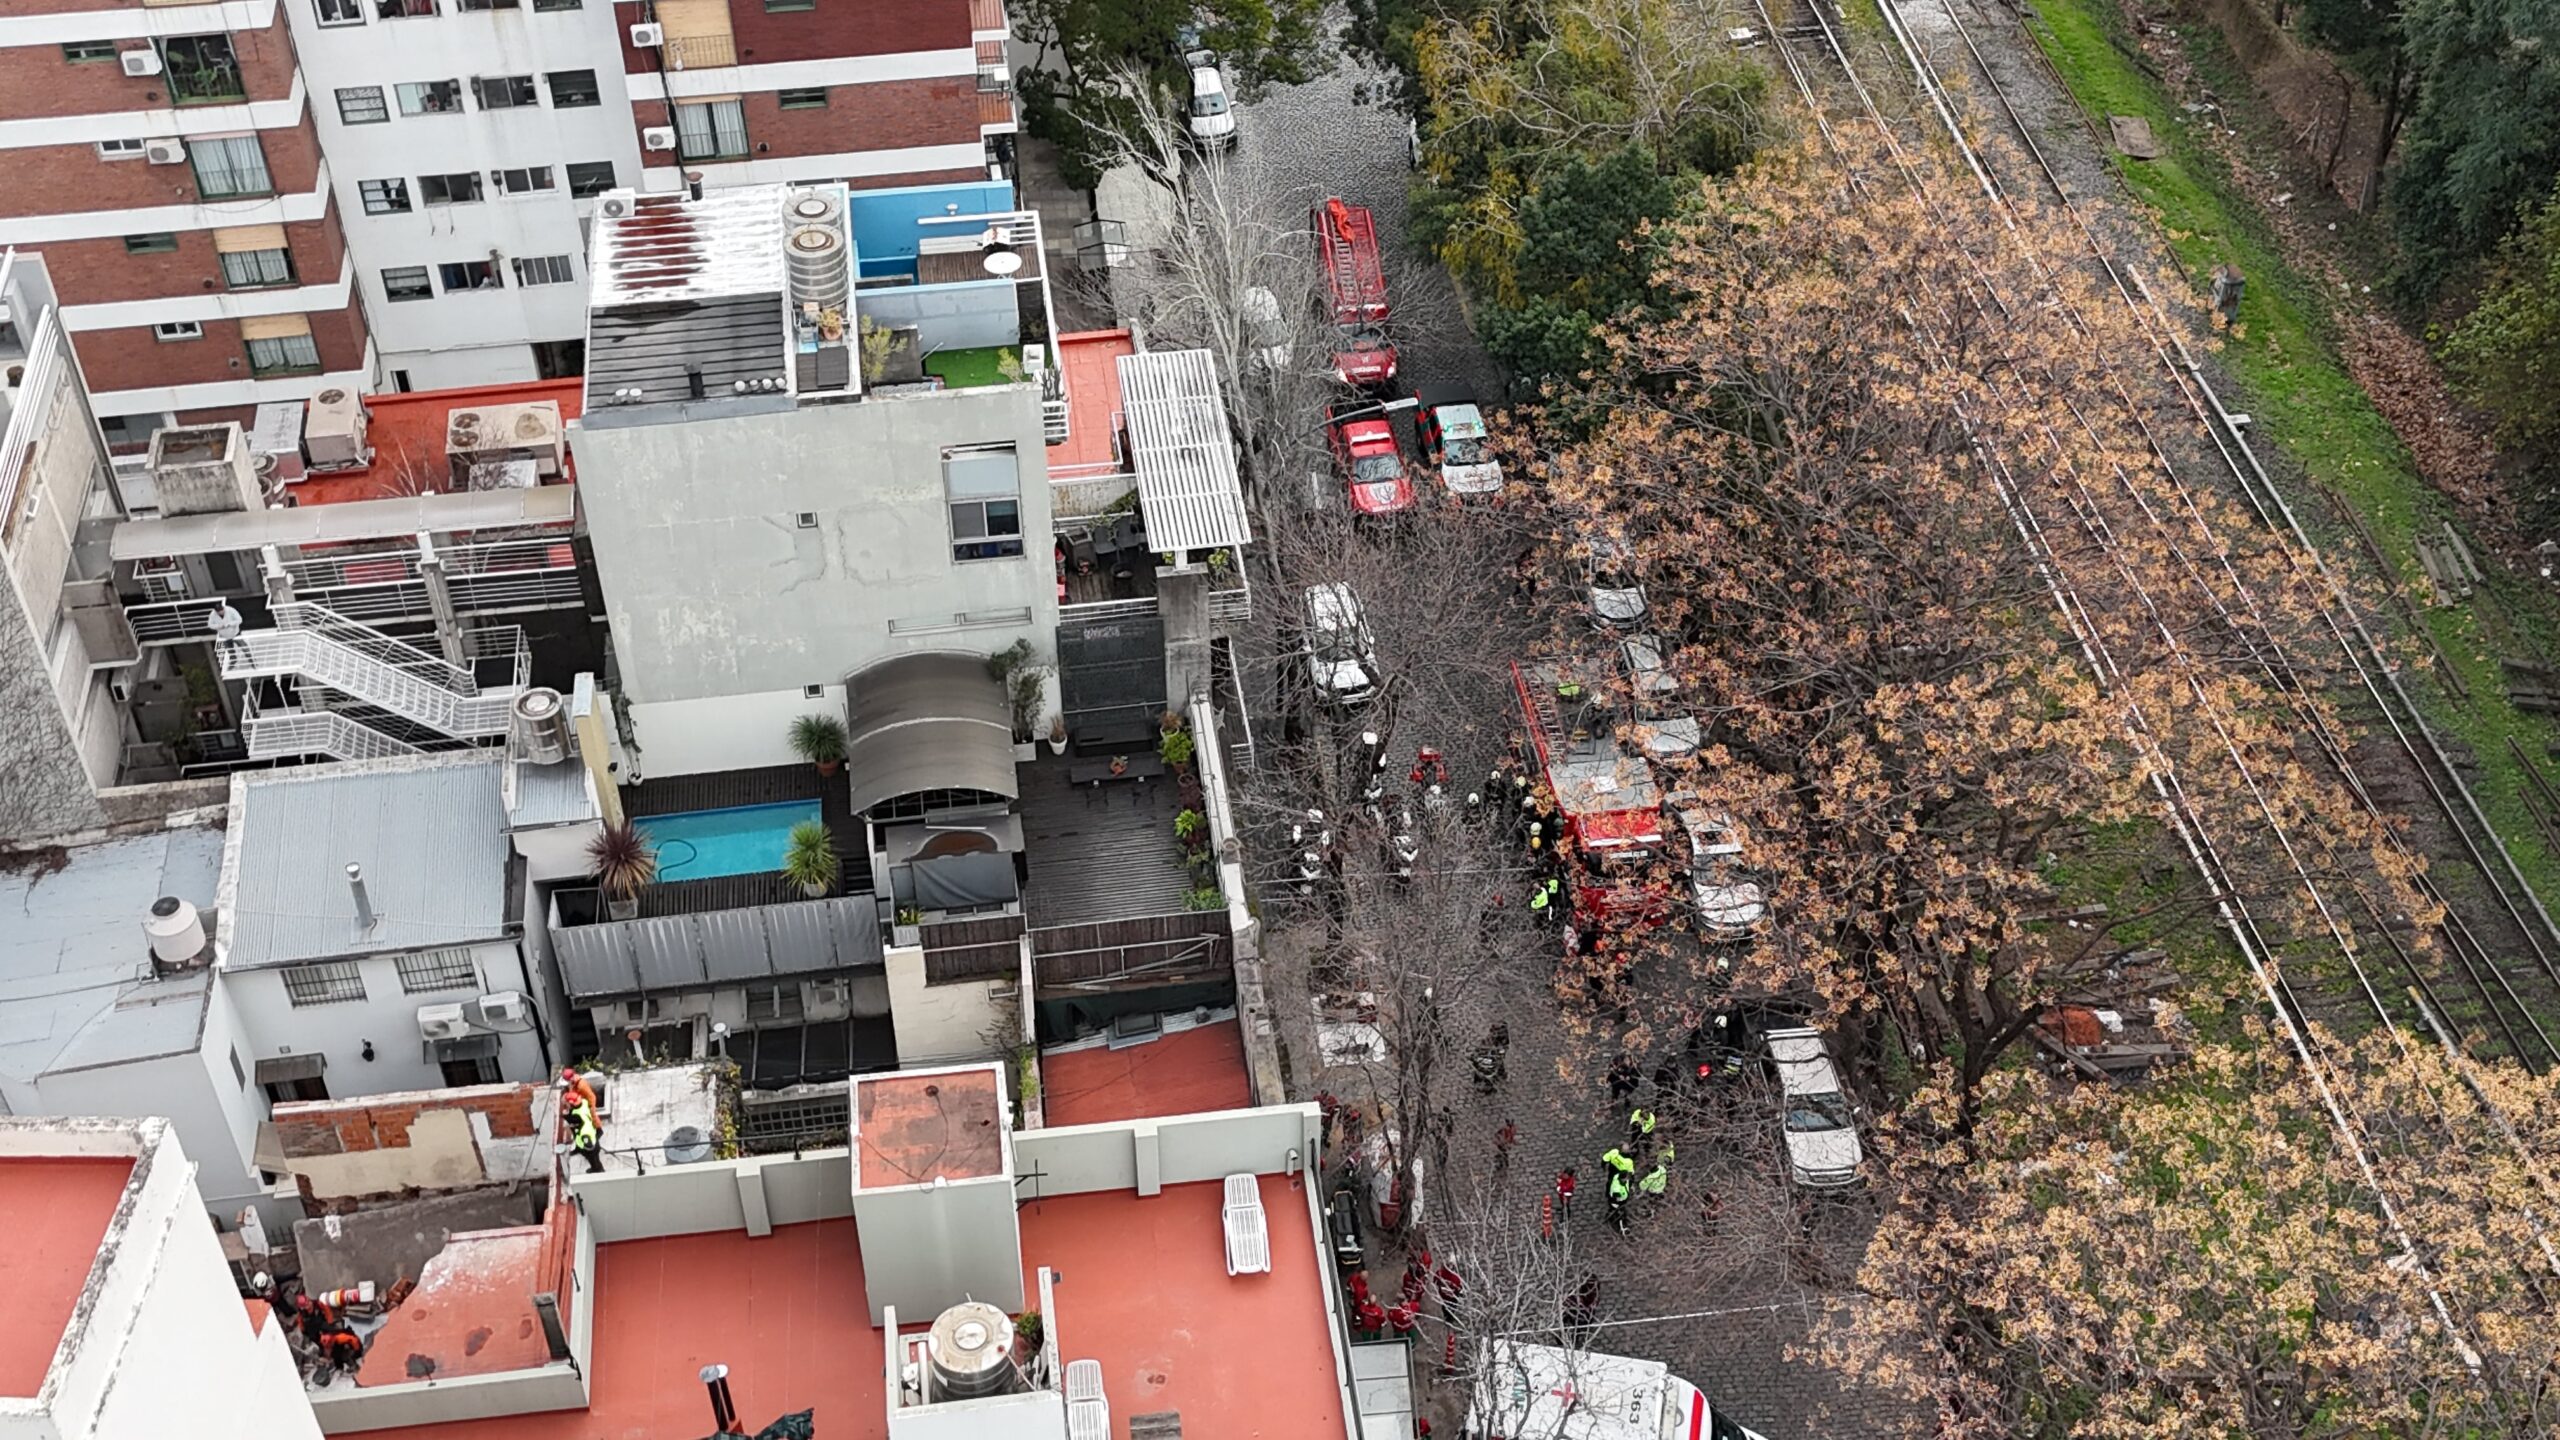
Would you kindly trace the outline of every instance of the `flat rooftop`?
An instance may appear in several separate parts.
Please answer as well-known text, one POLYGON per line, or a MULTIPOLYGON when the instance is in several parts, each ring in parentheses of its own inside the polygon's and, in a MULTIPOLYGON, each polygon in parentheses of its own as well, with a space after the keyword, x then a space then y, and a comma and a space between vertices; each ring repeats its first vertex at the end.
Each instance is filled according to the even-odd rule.
POLYGON ((1127 466, 1114 441, 1121 401, 1117 364, 1120 357, 1137 353, 1134 341, 1127 328, 1066 334, 1058 338, 1058 362, 1064 374, 1069 405, 1069 440, 1048 450, 1052 477, 1070 478, 1126 471, 1127 466))
MULTIPOLYGON (((1176 1185, 1151 1198, 1125 1190, 1028 1202, 1020 1211, 1027 1281, 1044 1265, 1063 1277, 1054 1320, 1065 1358, 1099 1360, 1117 1434, 1126 1434, 1127 1417, 1178 1411, 1185 1434, 1235 1439, 1340 1436, 1344 1429, 1323 1289, 1328 1280, 1303 1193, 1286 1175, 1261 1177, 1275 1271, 1232 1279, 1225 1271, 1219 1182, 1176 1185)), ((826 1440, 886 1440, 884 1335, 869 1324, 856 1223, 848 1218, 781 1227, 762 1240, 734 1231, 607 1244, 598 1250, 591 1404, 588 1409, 366 1432, 378 1440, 650 1440, 703 1434, 709 1408, 697 1373, 704 1364, 728 1363, 743 1430, 751 1434, 785 1413, 812 1408, 826 1440)), ((931 1317, 901 1316, 910 1334, 931 1317)))
POLYGON ((1226 1019, 1167 1033, 1144 1044, 1115 1049, 1097 1040, 1069 1050, 1044 1053, 1040 1061, 1043 1113, 1047 1125, 1064 1126, 1245 1108, 1252 1104, 1239 1022, 1226 1019))
POLYGON ((1004 1172, 1003 1140, 1009 1117, 994 1068, 857 1077, 854 1081, 857 1143, 855 1186, 856 1190, 995 1176, 1004 1172))
MULTIPOLYGON (((564 426, 583 410, 584 381, 576 378, 432 391, 371 395, 363 401, 368 414, 367 443, 375 453, 368 466, 317 474, 290 486, 297 507, 411 496, 422 493, 450 493, 452 477, 446 449, 449 418, 453 410, 548 402, 558 405, 564 426)), ((563 480, 574 479, 574 462, 563 455, 563 480)))
POLYGON ((211 827, 188 827, 58 849, 23 850, 0 865, 0 1073, 26 1081, 44 1073, 187 1053, 196 1048, 204 1016, 209 970, 155 980, 142 925, 157 898, 172 894, 210 913, 218 885, 225 834, 211 827))
POLYGON ((545 1232, 541 1225, 452 1235, 422 1269, 415 1289, 369 1340, 367 1357, 354 1382, 362 1388, 537 1368, 549 1361, 548 1345, 532 1303, 541 1272, 545 1232))
POLYGON ((133 1157, 12 1157, 0 1161, 0 1230, 8 1239, 0 1248, 0 1294, 9 1297, 0 1308, 0 1396, 35 1397, 42 1387, 135 1169, 133 1157))

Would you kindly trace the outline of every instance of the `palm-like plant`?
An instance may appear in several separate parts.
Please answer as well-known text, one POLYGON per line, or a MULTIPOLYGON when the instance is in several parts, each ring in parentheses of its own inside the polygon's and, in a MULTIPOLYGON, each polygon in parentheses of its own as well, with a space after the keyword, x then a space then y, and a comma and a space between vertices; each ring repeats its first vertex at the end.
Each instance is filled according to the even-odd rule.
POLYGON ((790 744, 795 753, 815 764, 822 774, 832 775, 846 757, 848 739, 844 724, 834 717, 821 714, 805 714, 794 720, 790 732, 790 744))
POLYGON ((627 821, 602 829, 588 844, 588 857, 601 887, 618 912, 636 905, 641 890, 656 880, 658 864, 657 849, 645 832, 627 821))
POLYGON ((812 898, 818 898, 833 888, 840 874, 841 862, 832 845, 832 837, 822 821, 802 821, 790 830, 781 869, 783 876, 812 898))

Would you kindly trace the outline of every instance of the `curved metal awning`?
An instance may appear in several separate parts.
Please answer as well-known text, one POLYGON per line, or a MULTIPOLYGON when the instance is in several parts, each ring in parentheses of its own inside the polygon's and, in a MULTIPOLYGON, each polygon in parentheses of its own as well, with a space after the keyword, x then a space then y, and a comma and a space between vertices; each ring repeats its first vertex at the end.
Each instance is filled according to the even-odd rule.
POLYGON ((851 810, 858 815, 884 800, 924 790, 968 789, 1017 798, 1011 718, 1002 687, 988 673, 986 660, 971 655, 919 654, 887 660, 848 679, 847 771, 851 810))

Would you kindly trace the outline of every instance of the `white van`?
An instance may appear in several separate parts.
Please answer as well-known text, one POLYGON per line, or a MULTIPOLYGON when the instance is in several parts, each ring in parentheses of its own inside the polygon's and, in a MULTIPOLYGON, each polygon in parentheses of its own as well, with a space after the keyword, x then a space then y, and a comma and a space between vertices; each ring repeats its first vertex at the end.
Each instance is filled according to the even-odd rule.
POLYGON ((1829 1189, 1857 1185, 1863 1156, 1851 1106, 1842 1089, 1822 1034, 1813 1028, 1799 1027, 1768 1030, 1764 1037, 1777 1070, 1783 1101, 1783 1136, 1791 1180, 1806 1188, 1829 1189))
POLYGON ((1483 1347, 1464 1432, 1482 1440, 1766 1440, 1761 1435, 1717 1414, 1700 1389, 1671 1374, 1664 1363, 1498 1339, 1483 1347))
POLYGON ((1346 582, 1330 582, 1310 587, 1303 596, 1309 670, 1319 699, 1324 703, 1348 708, 1365 704, 1377 691, 1377 670, 1374 645, 1356 598, 1346 582))
POLYGON ((1235 144, 1237 127, 1230 94, 1220 71, 1205 54, 1195 54, 1190 71, 1191 89, 1188 129, 1194 141, 1206 147, 1225 148, 1235 144))

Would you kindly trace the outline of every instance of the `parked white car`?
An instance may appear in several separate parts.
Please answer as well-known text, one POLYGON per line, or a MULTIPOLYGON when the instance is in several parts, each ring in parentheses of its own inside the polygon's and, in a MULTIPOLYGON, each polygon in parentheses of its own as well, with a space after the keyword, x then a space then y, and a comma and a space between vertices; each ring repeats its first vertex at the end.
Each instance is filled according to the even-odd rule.
POLYGON ((1377 693, 1377 667, 1373 641, 1356 597, 1346 582, 1329 582, 1308 588, 1303 599, 1309 671, 1319 700, 1327 704, 1347 708, 1364 704, 1377 693))
POLYGON ((1214 63, 1194 63, 1190 69, 1191 87, 1189 130, 1193 139, 1205 147, 1226 148, 1237 142, 1237 124, 1230 94, 1221 72, 1214 63))
POLYGON ((1676 713, 1679 682, 1668 668, 1669 646, 1665 638, 1651 634, 1632 634, 1622 642, 1621 649, 1627 665, 1634 712, 1632 733, 1648 755, 1658 761, 1675 761, 1696 754, 1703 742, 1703 730, 1696 718, 1676 713))
POLYGON ((1858 1184, 1863 1153, 1850 1104, 1841 1087, 1822 1035, 1810 1027, 1771 1029, 1764 1036, 1779 1079, 1783 1102, 1783 1135, 1790 1176, 1795 1184, 1814 1189, 1834 1189, 1858 1184))
POLYGON ((1629 628, 1641 622, 1648 612, 1648 603, 1640 582, 1634 574, 1632 554, 1622 542, 1604 535, 1590 535, 1581 546, 1587 591, 1593 613, 1603 624, 1613 628, 1629 628))
POLYGON ((1250 358, 1263 369, 1274 374, 1286 371, 1292 359, 1293 347, 1290 332, 1277 297, 1269 288, 1257 285, 1247 288, 1243 293, 1238 307, 1250 358))
POLYGON ((1712 938, 1726 939, 1743 938, 1758 928, 1767 915, 1763 888, 1741 868, 1737 859, 1743 849, 1733 835, 1731 816, 1710 809, 1689 796, 1673 795, 1671 802, 1689 846, 1690 883, 1702 930, 1712 938))

